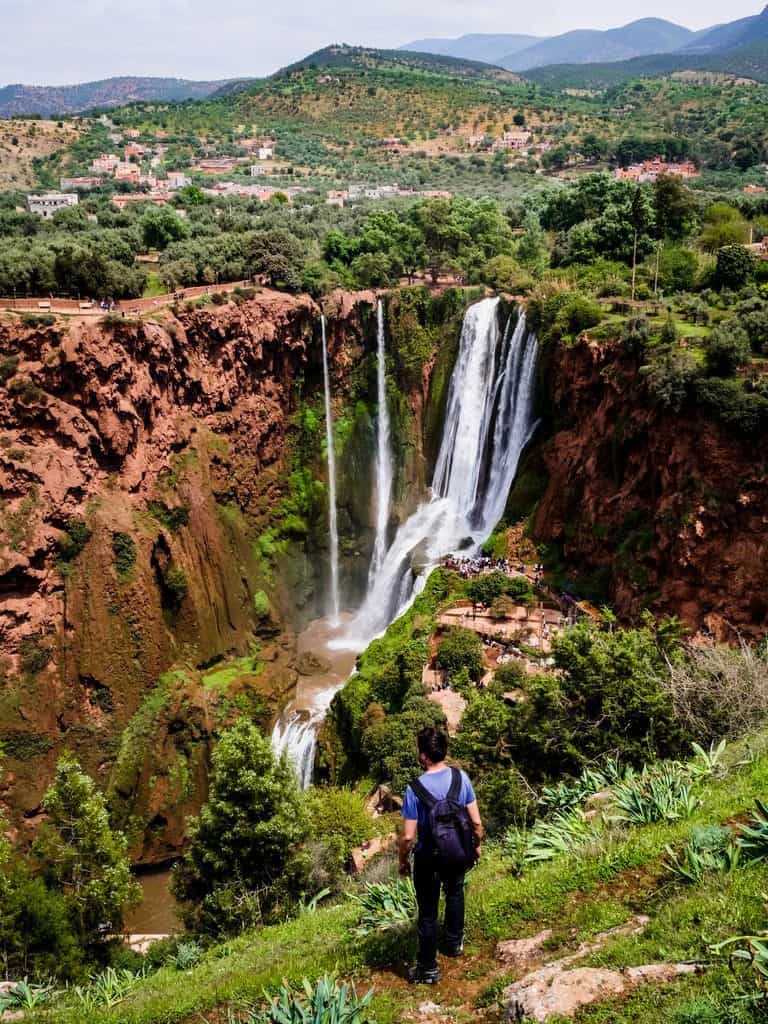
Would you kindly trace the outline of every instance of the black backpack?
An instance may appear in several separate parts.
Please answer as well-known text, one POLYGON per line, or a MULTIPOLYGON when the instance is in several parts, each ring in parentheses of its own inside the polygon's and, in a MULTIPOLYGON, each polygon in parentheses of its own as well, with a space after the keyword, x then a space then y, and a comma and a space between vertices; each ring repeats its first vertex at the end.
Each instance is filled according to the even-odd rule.
POLYGON ((445 798, 437 800, 418 779, 411 782, 411 787, 416 796, 427 809, 434 851, 441 867, 459 871, 471 868, 477 861, 475 834, 466 806, 458 802, 462 784, 461 772, 456 768, 451 766, 451 782, 449 790, 445 798))

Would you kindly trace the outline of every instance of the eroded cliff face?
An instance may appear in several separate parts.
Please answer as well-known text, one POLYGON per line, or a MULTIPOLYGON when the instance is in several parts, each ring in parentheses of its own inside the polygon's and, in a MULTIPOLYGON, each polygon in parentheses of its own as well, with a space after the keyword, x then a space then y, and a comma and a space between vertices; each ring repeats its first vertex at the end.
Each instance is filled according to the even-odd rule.
MULTIPOLYGON (((205 756, 212 732, 243 703, 267 724, 296 681, 292 661, 292 590, 259 553, 256 539, 268 526, 286 493, 292 417, 319 373, 318 308, 309 298, 264 292, 239 305, 158 311, 155 320, 63 321, 38 327, 9 316, 0 323, 0 491, 3 497, 0 524, 0 735, 6 768, 0 798, 19 827, 35 826, 57 756, 69 748, 132 815, 139 814, 134 850, 141 860, 161 859, 179 847, 185 814, 195 810, 204 794, 205 756), (223 687, 210 668, 225 658, 241 658, 223 687), (171 666, 183 666, 182 678, 163 676, 171 666), (132 750, 124 749, 127 726, 133 725, 132 750)), ((330 333, 337 399, 343 401, 348 369, 359 359, 375 295, 354 295, 340 301, 330 333)), ((308 607, 324 559, 299 539, 308 607)))
POLYGON ((768 626, 768 473, 766 469, 766 438, 745 441, 696 409, 665 411, 652 402, 636 363, 613 345, 582 341, 571 349, 559 348, 548 361, 544 380, 551 399, 555 429, 540 451, 548 479, 534 513, 532 528, 535 539, 548 544, 574 585, 602 590, 620 615, 634 620, 644 608, 680 616, 693 631, 704 628, 723 639, 763 634, 768 626))

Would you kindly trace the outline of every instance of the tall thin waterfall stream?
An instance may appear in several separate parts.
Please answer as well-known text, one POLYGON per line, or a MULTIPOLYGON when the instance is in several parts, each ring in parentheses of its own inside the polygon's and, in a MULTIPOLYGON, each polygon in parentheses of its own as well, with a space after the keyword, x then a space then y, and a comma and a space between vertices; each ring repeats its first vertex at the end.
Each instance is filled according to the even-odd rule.
MULTIPOLYGON (((435 466, 431 495, 398 529, 387 544, 393 474, 389 420, 386 405, 386 352, 383 308, 378 307, 378 392, 379 410, 376 463, 376 533, 366 595, 359 609, 342 622, 315 623, 299 643, 315 642, 311 650, 331 658, 332 672, 299 685, 297 696, 273 728, 273 744, 277 753, 287 752, 294 763, 302 787, 311 785, 318 731, 332 699, 353 668, 355 655, 405 610, 423 586, 429 571, 451 552, 476 553, 502 515, 522 452, 535 429, 534 404, 537 346, 535 335, 527 330, 524 312, 511 319, 504 331, 499 326, 499 299, 485 299, 471 306, 465 314, 458 353, 449 388, 443 435, 435 466)), ((334 514, 329 516, 331 531, 335 530, 335 465, 329 440, 329 496, 334 514)), ((338 544, 338 536, 331 536, 331 582, 338 600, 338 544)), ((323 352, 328 437, 332 430, 324 321, 323 352)))

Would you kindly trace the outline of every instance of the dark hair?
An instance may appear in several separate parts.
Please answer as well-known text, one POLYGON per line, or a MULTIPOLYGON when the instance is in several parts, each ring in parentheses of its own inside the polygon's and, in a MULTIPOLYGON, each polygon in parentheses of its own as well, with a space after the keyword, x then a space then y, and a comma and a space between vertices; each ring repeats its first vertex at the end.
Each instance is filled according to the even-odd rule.
POLYGON ((419 753, 424 755, 431 763, 438 763, 444 760, 447 754, 448 746, 448 736, 441 730, 434 727, 425 727, 417 734, 417 744, 419 753))

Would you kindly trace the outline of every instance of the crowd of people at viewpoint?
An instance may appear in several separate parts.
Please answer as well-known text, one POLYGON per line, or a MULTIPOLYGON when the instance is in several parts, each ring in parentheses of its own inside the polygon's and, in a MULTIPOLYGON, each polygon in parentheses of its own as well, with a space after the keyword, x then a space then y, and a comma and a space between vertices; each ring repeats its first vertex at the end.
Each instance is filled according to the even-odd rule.
MULTIPOLYGON (((501 572, 509 575, 516 574, 528 576, 528 568, 522 563, 514 563, 506 558, 494 558, 487 556, 480 556, 460 557, 452 555, 446 557, 443 562, 444 567, 455 571, 465 579, 469 579, 493 572, 501 572)), ((538 587, 542 583, 544 568, 543 564, 537 563, 533 568, 533 584, 538 587)))

